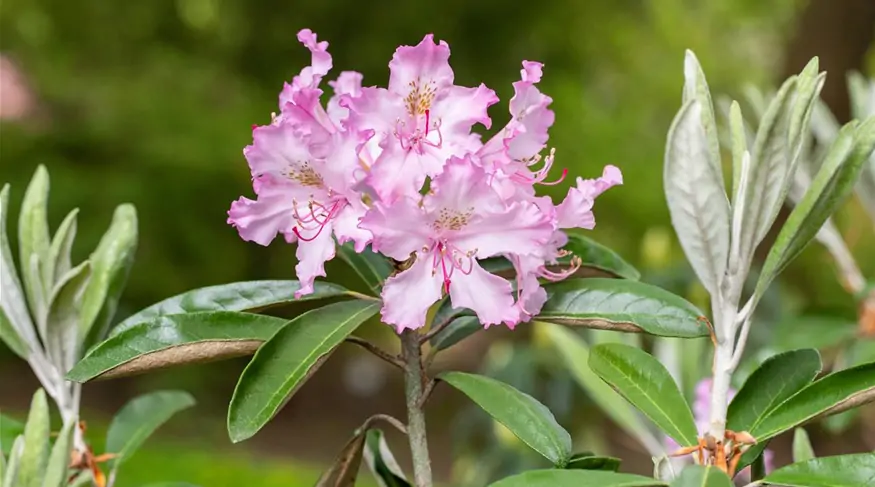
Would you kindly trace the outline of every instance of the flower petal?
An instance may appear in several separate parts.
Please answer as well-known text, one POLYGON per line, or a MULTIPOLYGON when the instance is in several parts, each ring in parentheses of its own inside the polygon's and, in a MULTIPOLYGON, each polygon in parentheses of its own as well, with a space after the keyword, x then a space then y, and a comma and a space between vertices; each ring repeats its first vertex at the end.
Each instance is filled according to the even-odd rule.
POLYGON ((366 211, 364 205, 360 203, 354 205, 350 203, 336 215, 333 221, 334 229, 334 233, 337 238, 338 243, 342 244, 351 240, 355 242, 355 252, 362 252, 372 239, 372 235, 370 231, 360 228, 359 224, 366 211))
POLYGON ((452 237, 452 243, 461 250, 468 251, 476 249, 478 258, 485 258, 500 254, 537 254, 543 246, 549 242, 554 229, 554 222, 549 218, 532 203, 517 201, 510 204, 506 210, 499 213, 491 213, 479 215, 468 225, 452 237))
POLYGON ((328 83, 334 90, 334 95, 329 100, 327 104, 327 112, 334 123, 338 124, 347 118, 349 112, 347 108, 340 105, 341 96, 349 96, 354 98, 361 95, 363 74, 353 71, 342 71, 336 81, 329 81, 328 83))
POLYGON ((441 279, 433 273, 431 252, 418 255, 412 267, 388 279, 385 284, 382 292, 383 306, 381 311, 383 322, 394 326, 399 333, 405 329, 417 329, 424 325, 429 307, 441 298, 441 279))
POLYGON ((281 124, 256 127, 253 131, 253 144, 244 148, 244 153, 254 179, 267 174, 276 179, 283 179, 295 175, 304 176, 305 166, 309 168, 309 162, 312 158, 308 145, 294 129, 290 124, 281 124))
POLYGON ((410 93, 414 83, 418 86, 425 88, 430 85, 436 91, 453 85, 454 74, 449 64, 450 50, 448 44, 441 40, 439 44, 435 44, 433 34, 427 34, 417 46, 402 46, 398 48, 389 64, 390 71, 389 90, 404 97, 410 93))
POLYGON ((255 242, 265 247, 280 233, 291 233, 295 225, 295 221, 292 209, 293 199, 285 187, 274 184, 265 184, 260 187, 261 191, 256 201, 243 197, 233 202, 229 211, 227 223, 235 227, 243 240, 255 242))
POLYGON ((294 77, 291 84, 285 83, 279 99, 280 108, 291 100, 295 93, 304 88, 317 88, 321 81, 322 77, 326 75, 332 68, 332 57, 327 51, 328 45, 328 41, 317 42, 317 35, 309 29, 304 29, 298 32, 297 37, 298 41, 305 45, 311 52, 311 65, 303 68, 299 75, 294 77))
POLYGON ((427 177, 441 173, 445 161, 428 149, 422 155, 412 150, 405 150, 397 139, 391 135, 383 140, 382 151, 374 163, 367 179, 368 185, 374 189, 382 201, 390 203, 399 198, 417 196, 427 177))
POLYGON ((592 210, 595 198, 611 187, 622 184, 622 174, 617 167, 609 165, 604 168, 602 177, 595 179, 588 179, 578 178, 576 186, 569 189, 567 196, 556 208, 559 228, 579 228, 592 229, 595 225, 595 220, 592 210))
POLYGON ((314 281, 317 276, 326 277, 324 266, 325 262, 334 258, 335 254, 335 243, 332 237, 332 222, 327 222, 321 232, 307 237, 313 240, 303 240, 299 238, 296 254, 298 261, 296 272, 301 287, 295 294, 296 298, 312 293, 314 281))
POLYGON ((519 313, 514 304, 511 283, 500 277, 492 274, 483 269, 474 259, 470 273, 466 274, 460 272, 454 273, 449 289, 450 298, 454 308, 467 308, 473 310, 482 324, 486 327, 494 324, 509 323, 512 327, 519 320, 519 313))
POLYGON ((374 251, 382 253, 398 261, 403 261, 409 258, 411 253, 419 250, 429 242, 430 233, 424 213, 415 200, 408 198, 402 198, 389 205, 375 203, 362 219, 359 227, 371 232, 374 236, 372 247, 374 251))

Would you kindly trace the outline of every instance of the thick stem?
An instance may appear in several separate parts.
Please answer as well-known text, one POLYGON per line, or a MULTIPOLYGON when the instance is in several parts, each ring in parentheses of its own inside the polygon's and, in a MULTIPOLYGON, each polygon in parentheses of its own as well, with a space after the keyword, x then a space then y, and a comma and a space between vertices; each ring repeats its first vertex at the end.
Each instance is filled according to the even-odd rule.
POLYGON ((423 372, 420 339, 419 334, 413 330, 406 330, 401 334, 402 350, 405 366, 405 388, 408 417, 407 428, 414 472, 414 486, 419 487, 432 487, 432 476, 424 413, 422 409, 423 383, 423 372))
POLYGON ((711 400, 711 412, 709 433, 715 440, 723 442, 725 436, 726 420, 731 379, 734 370, 733 357, 737 327, 738 304, 740 291, 732 289, 724 299, 714 300, 718 306, 714 306, 715 312, 715 330, 717 341, 713 365, 713 378, 711 400))

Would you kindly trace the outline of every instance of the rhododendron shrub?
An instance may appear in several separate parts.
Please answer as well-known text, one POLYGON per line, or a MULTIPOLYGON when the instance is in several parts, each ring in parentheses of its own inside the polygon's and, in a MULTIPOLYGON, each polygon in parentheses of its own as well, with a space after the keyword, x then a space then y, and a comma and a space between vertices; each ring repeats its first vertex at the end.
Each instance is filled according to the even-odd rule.
MULTIPOLYGON (((510 122, 493 130, 488 110, 500 102, 490 87, 455 85, 449 46, 428 34, 415 46, 400 46, 390 60, 387 87, 366 86, 362 75, 348 70, 323 83, 333 66, 327 43, 305 28, 297 38, 312 53, 312 62, 281 89, 277 111, 252 128, 253 142, 243 150, 252 179, 252 191, 231 204, 227 219, 243 239, 265 246, 280 238, 294 247, 298 259, 293 279, 239 282, 196 289, 167 299, 128 317, 66 374, 77 383, 180 364, 253 354, 238 381, 228 409, 228 432, 234 443, 251 438, 269 422, 342 343, 353 344, 398 368, 404 375, 406 419, 375 414, 355 431, 317 486, 353 486, 363 458, 382 485, 434 486, 424 406, 439 384, 455 388, 553 466, 498 479, 493 486, 664 485, 726 485, 749 465, 754 482, 762 476, 762 454, 769 439, 810 420, 860 405, 872 397, 875 364, 842 371, 813 382, 821 366, 816 350, 797 350, 772 357, 754 372, 730 402, 729 387, 741 358, 761 292, 814 235, 849 190, 875 145, 875 120, 848 124, 841 132, 820 172, 782 229, 765 262, 756 290, 740 305, 753 253, 773 222, 786 193, 822 80, 815 64, 789 80, 766 114, 750 151, 737 112, 732 119, 733 198, 726 195, 713 109, 705 77, 691 52, 685 60, 683 106, 668 133, 664 182, 673 224, 692 267, 712 298, 710 316, 679 296, 640 281, 640 274, 616 253, 584 235, 595 226, 595 199, 624 180, 620 169, 608 164, 597 178, 567 174, 559 152, 548 146, 548 131, 555 121, 550 97, 541 92, 544 65, 525 60, 509 104, 510 122), (492 377, 431 367, 440 352, 491 326, 546 327, 597 403, 623 428, 638 438, 655 459, 654 478, 618 472, 620 460, 584 450, 540 401, 492 377), (696 419, 667 367, 641 347, 606 342, 589 349, 571 326, 684 339, 709 337, 714 350, 709 391, 701 393, 696 419), (353 291, 326 281, 325 262, 341 257, 364 281, 366 292, 353 291), (413 468, 401 469, 386 446, 380 422, 407 436, 413 468), (400 354, 356 336, 357 328, 372 321, 392 327, 400 354), (334 301, 288 319, 267 313, 276 306, 329 299, 334 301), (561 200, 542 195, 540 187, 563 183, 574 176, 561 200), (656 440, 655 428, 672 441, 656 440)), ((816 459, 775 470, 764 480, 780 484, 800 472, 841 471, 872 464, 871 455, 816 459)))

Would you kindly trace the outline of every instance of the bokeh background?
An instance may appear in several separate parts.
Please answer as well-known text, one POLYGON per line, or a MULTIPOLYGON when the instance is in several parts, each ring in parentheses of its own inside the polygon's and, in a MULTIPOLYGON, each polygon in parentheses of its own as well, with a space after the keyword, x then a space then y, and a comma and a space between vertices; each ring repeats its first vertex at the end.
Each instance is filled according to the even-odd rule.
MULTIPOLYGON (((386 83, 389 59, 398 44, 415 44, 429 31, 450 44, 457 84, 472 86, 483 81, 504 100, 490 111, 496 128, 508 121, 506 106, 523 59, 546 63, 542 90, 553 97, 556 120, 549 143, 557 150, 557 163, 576 175, 596 177, 606 163, 623 169, 626 185, 601 197, 596 207, 598 226, 591 236, 615 249, 644 272, 647 281, 665 284, 695 300, 701 298, 670 228, 661 182, 664 136, 680 102, 684 48, 696 51, 714 92, 740 98, 746 83, 769 89, 817 54, 829 77, 823 96, 842 121, 849 117, 844 73, 851 69, 871 73, 875 2, 867 0, 595 0, 397 2, 393 1, 163 0, 113 2, 102 0, 4 0, 0 6, 0 181, 13 184, 11 230, 23 191, 37 164, 47 165, 51 176, 50 223, 55 227, 71 207, 81 208, 74 258, 85 258, 109 223, 114 206, 125 201, 136 205, 140 223, 140 245, 118 319, 163 298, 196 287, 249 279, 291 278, 295 249, 280 242, 266 248, 243 242, 225 222, 229 202, 250 192, 248 169, 240 151, 251 141, 250 125, 267 123, 282 84, 309 62, 309 53, 294 40, 297 30, 308 26, 329 42, 335 69, 364 72, 366 85, 386 83)), ((85 387, 84 413, 98 434, 112 413, 132 395, 157 388, 183 388, 195 394, 200 405, 174 421, 121 471, 121 487, 161 480, 185 480, 204 485, 311 485, 323 464, 329 462, 354 427, 375 411, 403 415, 399 378, 383 364, 343 347, 267 428, 248 443, 231 446, 224 431, 224 412, 243 360, 200 366, 85 387)), ((827 254, 813 245, 785 273, 771 301, 776 316, 813 311, 855 320, 854 302, 839 286, 827 254)), ((430 430, 439 475, 450 479, 462 399, 441 389, 432 402, 430 430)), ((576 423, 598 423, 606 450, 631 457, 626 470, 647 473, 651 461, 567 388, 551 391, 576 423)), ((511 343, 529 342, 530 332, 490 330, 445 356, 443 366, 482 369, 484 355, 504 364, 511 343)), ((23 411, 37 383, 22 362, 0 349, 0 410, 23 411)), ((837 219, 866 274, 875 277, 875 236, 859 205, 851 201, 837 219)), ((840 437, 816 429, 812 435, 837 452, 875 449, 872 427, 864 413, 861 425, 840 437)), ((342 263, 332 262, 329 277, 353 288, 362 287, 342 263)), ((391 346, 390 331, 375 326, 365 332, 391 346)), ((531 389, 543 383, 539 376, 517 365, 515 375, 525 374, 531 389)), ((559 185, 552 194, 559 196, 568 186, 559 185)))

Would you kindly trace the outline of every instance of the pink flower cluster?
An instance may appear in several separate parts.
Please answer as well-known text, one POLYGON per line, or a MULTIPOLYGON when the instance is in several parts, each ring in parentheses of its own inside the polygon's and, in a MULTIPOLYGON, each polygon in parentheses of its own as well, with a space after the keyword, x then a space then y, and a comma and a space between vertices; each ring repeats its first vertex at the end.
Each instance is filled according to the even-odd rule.
POLYGON ((253 127, 253 143, 243 150, 251 171, 256 199, 240 198, 231 205, 228 220, 245 240, 267 245, 280 233, 288 243, 297 242, 297 275, 302 285, 296 296, 311 294, 316 276, 325 276, 324 263, 335 256, 335 244, 352 241, 358 253, 368 247, 399 262, 414 258, 409 268, 387 279, 383 289, 383 321, 399 329, 423 327, 428 308, 448 292, 452 306, 472 309, 485 326, 502 323, 512 327, 537 313, 547 298, 538 278, 560 280, 574 271, 552 272, 546 267, 563 255, 566 237, 562 229, 591 228, 595 225, 592 209, 595 197, 623 180, 619 169, 607 165, 601 178, 590 180, 579 178, 562 202, 555 206, 549 197, 536 197, 535 184, 557 184, 547 179, 554 160, 553 152, 541 158, 555 114, 547 108, 553 100, 538 90, 543 64, 525 61, 510 104, 511 121, 484 144, 472 128, 478 123, 491 128, 487 108, 499 101, 495 93, 484 85, 472 88, 455 85, 448 45, 428 34, 417 46, 399 46, 390 62, 389 87, 362 87, 362 74, 344 71, 330 85, 334 92, 324 108, 320 102, 322 77, 333 67, 327 41, 318 42, 315 34, 305 28, 297 37, 312 52, 312 63, 284 87, 279 97, 279 111, 268 125, 253 127), (478 260, 502 255, 514 263, 517 273, 516 294, 510 282, 483 269, 478 260))

